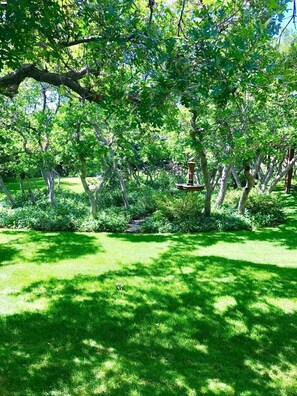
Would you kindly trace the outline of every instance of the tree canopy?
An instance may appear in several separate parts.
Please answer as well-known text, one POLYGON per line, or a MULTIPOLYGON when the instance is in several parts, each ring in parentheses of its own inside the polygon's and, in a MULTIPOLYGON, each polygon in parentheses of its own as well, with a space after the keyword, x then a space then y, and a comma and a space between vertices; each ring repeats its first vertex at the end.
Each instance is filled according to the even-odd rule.
POLYGON ((84 187, 91 200, 93 196, 85 179, 89 173, 105 175, 110 168, 118 178, 126 208, 128 204, 124 185, 126 169, 139 169, 145 173, 151 166, 165 162, 178 163, 193 155, 199 160, 199 172, 206 189, 205 202, 205 214, 210 215, 213 190, 225 174, 243 172, 252 185, 260 177, 262 193, 272 186, 272 178, 283 177, 296 161, 296 157, 286 159, 286 151, 296 145, 296 89, 295 66, 297 44, 294 36, 280 46, 278 40, 285 36, 285 12, 291 6, 290 20, 295 20, 296 8, 295 0, 242 0, 156 1, 52 0, 46 1, 26 0, 0 3, 0 91, 3 108, 1 133, 2 145, 2 168, 15 172, 41 170, 46 183, 50 186, 46 173, 60 163, 66 163, 81 176, 84 187))

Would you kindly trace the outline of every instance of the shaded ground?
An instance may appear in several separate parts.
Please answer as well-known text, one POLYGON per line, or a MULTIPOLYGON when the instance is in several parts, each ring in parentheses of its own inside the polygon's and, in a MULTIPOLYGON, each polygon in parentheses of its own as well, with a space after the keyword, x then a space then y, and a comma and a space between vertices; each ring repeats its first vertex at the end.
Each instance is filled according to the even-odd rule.
POLYGON ((192 235, 164 235, 41 233, 6 231, 0 233, 3 243, 0 250, 0 279, 3 291, 0 296, 3 310, 0 322, 0 394, 6 396, 50 395, 54 396, 123 395, 297 395, 297 284, 296 197, 291 197, 288 206, 289 219, 286 226, 254 232, 220 233, 192 235), (119 281, 122 285, 122 291, 115 286, 119 281), (30 246, 30 255, 25 249, 30 246))

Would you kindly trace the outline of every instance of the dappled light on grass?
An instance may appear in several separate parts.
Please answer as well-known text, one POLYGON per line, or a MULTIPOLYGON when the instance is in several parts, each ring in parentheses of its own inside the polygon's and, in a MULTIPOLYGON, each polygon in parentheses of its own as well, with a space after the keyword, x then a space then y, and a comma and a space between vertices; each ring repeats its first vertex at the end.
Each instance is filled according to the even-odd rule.
POLYGON ((294 370, 296 359, 297 310, 294 304, 297 297, 295 269, 270 266, 262 267, 247 261, 233 260, 212 256, 199 258, 181 251, 182 245, 176 253, 173 244, 171 249, 147 266, 139 262, 116 271, 107 272, 98 276, 77 276, 70 280, 54 280, 37 282, 19 292, 33 304, 45 299, 49 304, 41 311, 28 310, 17 315, 7 316, 1 321, 1 341, 0 357, 2 364, 0 375, 7 390, 7 395, 16 394, 21 390, 23 395, 52 394, 65 395, 125 394, 248 395, 269 395, 292 394, 297 380, 294 370), (122 290, 116 287, 117 282, 121 282, 122 290))
POLYGON ((83 193, 83 187, 79 178, 77 177, 64 177, 62 178, 61 179, 61 188, 63 189, 77 193, 83 193))
POLYGON ((168 243, 162 239, 162 243, 152 241, 148 243, 139 243, 131 249, 131 244, 126 241, 118 239, 112 240, 107 234, 92 234, 57 232, 34 232, 3 230, 0 234, 0 288, 1 292, 0 299, 0 315, 11 315, 29 310, 44 310, 48 303, 47 299, 33 303, 28 296, 20 291, 41 281, 48 281, 52 279, 70 279, 77 275, 98 275, 108 271, 117 270, 138 260, 143 264, 148 263, 166 250, 168 243))
POLYGON ((2 235, 10 237, 6 239, 6 243, 1 248, 4 253, 0 257, 0 265, 8 265, 16 254, 24 261, 29 261, 33 259, 35 263, 50 263, 57 262, 63 259, 77 258, 89 254, 94 254, 101 250, 100 245, 96 244, 96 237, 86 234, 59 232, 49 233, 41 232, 2 231, 2 235), (33 257, 28 254, 27 249, 30 251, 31 247, 34 254, 33 257), (27 250, 23 250, 25 246, 27 250))
POLYGON ((176 242, 175 243, 174 249, 179 249, 180 244, 183 250, 186 244, 191 252, 196 249, 194 248, 208 247, 223 243, 227 246, 232 249, 232 244, 234 244, 234 250, 239 248, 238 244, 244 245, 249 243, 251 244, 259 242, 267 245, 267 248, 271 249, 275 246, 276 248, 280 246, 290 250, 295 250, 297 247, 297 236, 295 224, 287 223, 287 224, 274 228, 266 228, 253 231, 216 232, 212 233, 188 234, 109 234, 109 237, 115 239, 120 239, 135 243, 144 242, 160 242, 168 240, 176 242))
POLYGON ((294 395, 297 385, 297 287, 294 221, 296 213, 292 211, 287 230, 281 228, 260 230, 254 233, 246 232, 172 235, 87 234, 2 231, 1 298, 0 336, 0 394, 4 396, 87 396, 100 394, 119 395, 272 395, 294 395))

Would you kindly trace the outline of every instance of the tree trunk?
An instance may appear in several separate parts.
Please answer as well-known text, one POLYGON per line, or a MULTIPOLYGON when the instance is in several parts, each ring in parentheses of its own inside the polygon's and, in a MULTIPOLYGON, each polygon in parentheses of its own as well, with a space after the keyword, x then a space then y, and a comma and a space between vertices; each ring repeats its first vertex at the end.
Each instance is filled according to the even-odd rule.
POLYGON ((221 177, 221 172, 220 172, 221 170, 219 166, 215 171, 213 176, 211 178, 211 185, 212 191, 215 189, 218 184, 221 177))
POLYGON ((238 212, 240 215, 244 215, 246 203, 250 192, 254 186, 255 182, 255 178, 250 172, 250 168, 248 165, 244 170, 244 174, 246 178, 246 184, 240 199, 238 207, 238 212))
POLYGON ((234 165, 232 165, 231 169, 232 175, 234 179, 237 186, 237 188, 242 188, 241 182, 236 169, 234 165))
POLYGON ((201 185, 202 184, 198 173, 196 170, 194 174, 197 184, 201 185))
POLYGON ((265 175, 264 174, 264 179, 262 185, 260 189, 260 192, 263 193, 266 191, 268 184, 271 179, 275 169, 276 163, 276 158, 273 158, 270 163, 267 171, 265 175))
POLYGON ((26 182, 29 195, 32 203, 34 204, 35 202, 35 197, 31 187, 31 185, 29 177, 26 174, 25 178, 26 182))
POLYGON ((56 171, 58 181, 57 179, 57 187, 59 190, 60 192, 61 190, 60 185, 61 179, 61 175, 57 172, 56 171))
POLYGON ((25 193, 23 180, 23 176, 22 178, 23 175, 19 175, 19 182, 22 195, 23 199, 25 195, 25 193))
POLYGON ((90 212, 93 218, 96 219, 97 217, 97 202, 95 194, 89 188, 86 178, 83 174, 80 174, 80 177, 84 190, 88 196, 90 204, 90 212))
POLYGON ((208 164, 207 160, 206 155, 203 149, 198 150, 198 154, 200 158, 201 169, 203 174, 205 187, 206 191, 205 195, 204 212, 205 216, 209 216, 211 213, 211 200, 212 192, 211 179, 210 174, 208 170, 208 164))
POLYGON ((102 135, 101 131, 98 125, 95 123, 89 121, 89 124, 92 125, 95 131, 95 136, 97 140, 105 145, 105 147, 109 148, 110 158, 111 164, 112 162, 112 167, 119 181, 121 189, 123 199, 125 207, 125 209, 129 209, 129 204, 127 195, 126 191, 126 187, 123 176, 122 176, 120 170, 119 172, 118 164, 116 158, 116 154, 113 148, 112 147, 113 140, 110 141, 110 142, 105 139, 102 135))
POLYGON ((129 203, 126 189, 126 185, 123 177, 120 171, 119 171, 117 162, 113 157, 113 168, 118 179, 120 184, 122 196, 125 208, 127 211, 129 208, 129 203))
POLYGON ((95 191, 91 191, 88 185, 86 178, 87 177, 86 172, 86 163, 85 159, 82 159, 80 160, 81 164, 81 171, 80 178, 85 192, 88 196, 90 203, 90 212, 93 218, 96 219, 97 217, 97 204, 96 193, 95 191))
MULTIPOLYGON (((291 186, 293 173, 293 166, 289 169, 286 175, 285 182, 285 193, 288 194, 289 194, 291 190, 291 186)), ((294 157, 294 149, 292 148, 291 147, 288 151, 288 162, 290 162, 294 157)))
POLYGON ((10 204, 10 205, 12 209, 15 205, 15 202, 12 196, 6 187, 2 178, 2 176, 0 176, 0 187, 6 196, 6 197, 10 204))
POLYGON ((200 160, 201 170, 203 175, 205 188, 206 192, 205 193, 204 212, 205 216, 209 216, 211 213, 211 202, 212 190, 211 177, 210 173, 208 169, 208 163, 205 151, 203 145, 203 135, 204 129, 198 128, 196 123, 198 115, 197 111, 194 109, 191 110, 192 113, 190 135, 193 142, 193 146, 200 160))
POLYGON ((89 198, 91 206, 91 214, 94 219, 98 218, 97 217, 97 201, 94 194, 92 192, 89 196, 89 198))
POLYGON ((230 165, 225 165, 223 168, 220 181, 220 187, 218 195, 216 202, 217 207, 221 207, 224 201, 227 189, 227 185, 228 177, 230 173, 232 164, 228 164, 230 165))
POLYGON ((277 184, 287 173, 287 172, 291 170, 295 164, 297 160, 297 156, 294 156, 291 161, 289 161, 287 165, 284 169, 284 170, 279 173, 272 182, 269 187, 268 191, 269 195, 273 190, 274 188, 277 184))
POLYGON ((131 178, 132 177, 135 181, 138 186, 142 185, 141 184, 141 181, 138 174, 137 175, 137 170, 134 170, 130 163, 128 163, 128 170, 131 178))
POLYGON ((99 194, 102 189, 103 188, 105 183, 106 183, 107 178, 107 174, 106 172, 102 179, 100 183, 100 184, 96 190, 95 197, 96 195, 96 202, 97 202, 99 198, 99 194))
POLYGON ((32 178, 34 185, 35 189, 38 191, 40 191, 40 187, 39 187, 37 182, 35 178, 32 178))
POLYGON ((41 173, 44 181, 47 187, 48 191, 48 200, 51 205, 55 206, 54 186, 54 176, 52 171, 48 170, 41 170, 41 173))

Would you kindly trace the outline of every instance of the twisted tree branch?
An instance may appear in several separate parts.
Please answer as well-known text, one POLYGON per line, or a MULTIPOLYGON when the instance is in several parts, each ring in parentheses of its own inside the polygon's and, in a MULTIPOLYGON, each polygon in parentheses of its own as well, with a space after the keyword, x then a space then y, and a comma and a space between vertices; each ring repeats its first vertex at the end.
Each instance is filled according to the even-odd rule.
POLYGON ((24 64, 17 70, 12 72, 5 76, 0 78, 0 93, 11 98, 15 96, 18 92, 19 86, 26 78, 32 78, 40 82, 45 82, 55 86, 66 86, 83 98, 91 102, 101 103, 104 99, 104 95, 96 93, 87 88, 86 88, 79 84, 79 80, 88 73, 95 75, 99 75, 97 70, 91 70, 86 67, 78 71, 71 71, 67 73, 60 73, 50 72, 45 69, 40 69, 33 64, 24 64))
MULTIPOLYGON (((105 98, 104 93, 97 93, 88 88, 82 86, 78 81, 87 74, 90 74, 94 76, 98 76, 99 72, 97 69, 92 69, 85 67, 78 71, 72 70, 68 72, 64 73, 49 72, 47 69, 39 69, 35 64, 23 64, 20 68, 0 78, 0 94, 13 98, 18 93, 19 85, 27 78, 32 78, 39 82, 45 82, 57 87, 62 86, 68 87, 72 91, 78 94, 82 98, 90 102, 94 102, 99 104, 103 102, 105 98)), ((125 98, 128 102, 135 103, 139 103, 140 99, 138 95, 127 94, 125 98)))

